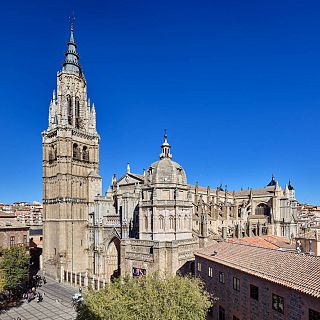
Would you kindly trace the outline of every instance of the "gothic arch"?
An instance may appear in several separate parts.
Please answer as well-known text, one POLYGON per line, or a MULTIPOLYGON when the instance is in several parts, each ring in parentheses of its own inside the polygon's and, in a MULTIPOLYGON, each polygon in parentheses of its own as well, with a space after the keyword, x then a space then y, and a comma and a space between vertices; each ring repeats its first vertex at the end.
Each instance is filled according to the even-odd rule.
POLYGON ((66 97, 67 103, 67 107, 68 123, 70 125, 72 125, 73 114, 72 105, 72 100, 70 95, 68 94, 66 97))
POLYGON ((255 214, 258 215, 264 215, 269 216, 270 214, 270 207, 265 203, 260 203, 256 206, 255 210, 255 214))
POLYGON ((87 146, 83 146, 82 153, 82 158, 83 160, 88 162, 89 160, 89 151, 87 146))
POLYGON ((189 228, 188 217, 186 214, 184 217, 184 230, 187 230, 189 228))
POLYGON ((77 143, 74 143, 73 146, 73 158, 79 160, 80 160, 80 151, 79 147, 77 143))
POLYGON ((267 217, 268 217, 268 223, 271 223, 271 209, 268 204, 264 203, 260 203, 256 206, 255 210, 255 214, 258 215, 263 215, 267 217))
POLYGON ((180 230, 182 228, 181 225, 182 218, 181 215, 179 215, 177 221, 177 229, 180 230))
POLYGON ((148 217, 146 214, 144 217, 144 228, 147 232, 148 230, 148 225, 149 227, 148 221, 148 217))
POLYGON ((159 228, 160 230, 164 230, 164 217, 165 216, 161 215, 159 217, 159 228))
POLYGON ((49 149, 49 161, 51 162, 55 160, 56 160, 57 156, 57 152, 56 147, 55 145, 51 145, 51 147, 49 149))
POLYGON ((109 241, 105 247, 105 272, 107 279, 112 279, 120 276, 120 240, 117 236, 113 236, 111 240, 109 241))
POLYGON ((170 230, 174 229, 174 218, 171 214, 169 217, 169 228, 170 230))
POLYGON ((80 104, 79 97, 76 97, 75 104, 75 124, 76 128, 79 128, 80 126, 80 104))

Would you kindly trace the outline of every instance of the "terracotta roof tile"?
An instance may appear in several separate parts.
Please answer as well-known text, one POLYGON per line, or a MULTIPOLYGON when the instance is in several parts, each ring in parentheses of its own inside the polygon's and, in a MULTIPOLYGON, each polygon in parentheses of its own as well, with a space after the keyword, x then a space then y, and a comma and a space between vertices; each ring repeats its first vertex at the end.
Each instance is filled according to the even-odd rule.
POLYGON ((320 298, 320 257, 304 255, 293 252, 262 248, 246 245, 237 244, 225 242, 220 242, 208 247, 197 251, 194 255, 228 266, 267 280, 272 282, 277 283, 315 297, 320 298), (216 251, 217 255, 211 255, 216 251))
POLYGON ((236 243, 246 245, 250 245, 264 248, 273 249, 278 249, 282 248, 287 249, 295 249, 295 245, 294 243, 290 243, 290 240, 285 237, 279 236, 269 235, 265 235, 267 236, 252 237, 236 238, 228 239, 227 242, 234 243, 236 243))

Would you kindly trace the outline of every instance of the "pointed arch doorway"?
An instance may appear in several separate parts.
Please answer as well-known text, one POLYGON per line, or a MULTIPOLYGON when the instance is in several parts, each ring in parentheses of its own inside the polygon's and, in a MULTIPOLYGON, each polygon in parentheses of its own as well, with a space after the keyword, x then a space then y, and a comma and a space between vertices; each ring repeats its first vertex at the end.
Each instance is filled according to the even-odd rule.
POLYGON ((108 243, 106 247, 105 264, 105 271, 107 279, 111 280, 120 276, 120 242, 119 238, 115 237, 108 243))

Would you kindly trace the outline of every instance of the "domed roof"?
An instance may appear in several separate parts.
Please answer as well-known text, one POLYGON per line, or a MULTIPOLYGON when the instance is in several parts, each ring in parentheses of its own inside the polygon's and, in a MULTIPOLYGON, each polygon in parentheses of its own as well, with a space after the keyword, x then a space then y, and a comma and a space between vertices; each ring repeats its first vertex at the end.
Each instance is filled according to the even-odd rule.
POLYGON ((175 184, 186 185, 187 181, 185 172, 181 166, 181 165, 171 159, 172 155, 170 152, 170 146, 167 140, 167 136, 165 132, 164 138, 164 142, 161 147, 163 152, 160 155, 160 159, 152 164, 149 168, 146 175, 146 183, 150 183, 154 184, 158 183, 175 184))
POLYGON ((148 182, 153 184, 157 183, 180 184, 186 185, 187 183, 185 171, 183 169, 178 163, 174 161, 169 158, 163 158, 158 161, 153 163, 149 168, 147 176, 148 182))

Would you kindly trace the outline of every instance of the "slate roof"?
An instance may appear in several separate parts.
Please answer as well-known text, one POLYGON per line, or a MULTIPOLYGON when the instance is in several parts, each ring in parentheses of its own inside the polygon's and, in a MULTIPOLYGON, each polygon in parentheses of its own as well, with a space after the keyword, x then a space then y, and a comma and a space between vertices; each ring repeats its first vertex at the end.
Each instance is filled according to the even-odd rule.
POLYGON ((144 176, 139 174, 131 173, 131 172, 129 173, 124 174, 126 175, 121 176, 117 182, 118 183, 124 179, 125 179, 126 176, 128 176, 140 181, 141 182, 145 181, 144 180, 144 176))
POLYGON ((138 179, 143 180, 144 180, 144 176, 140 174, 130 173, 128 174, 138 179))
POLYGON ((253 195, 264 195, 270 193, 274 193, 274 186, 269 186, 264 188, 259 188, 248 190, 243 190, 235 191, 235 195, 238 196, 249 196, 251 191, 253 195))
POLYGON ((225 242, 219 242, 209 247, 196 251, 195 255, 215 262, 247 273, 258 277, 293 289, 320 299, 320 257, 307 255, 300 253, 300 254, 293 252, 262 248, 246 245, 236 244, 225 242))

